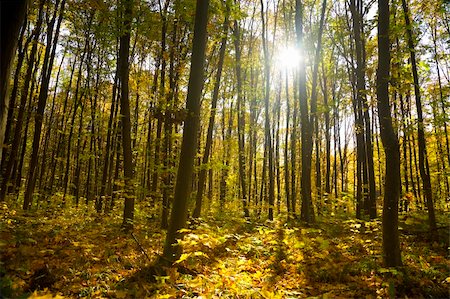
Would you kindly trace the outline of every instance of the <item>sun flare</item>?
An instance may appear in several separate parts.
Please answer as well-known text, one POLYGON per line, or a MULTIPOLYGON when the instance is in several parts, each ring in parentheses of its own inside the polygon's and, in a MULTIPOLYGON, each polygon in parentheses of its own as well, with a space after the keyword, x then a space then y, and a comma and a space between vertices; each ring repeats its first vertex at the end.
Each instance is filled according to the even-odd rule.
POLYGON ((297 67, 301 61, 302 57, 299 50, 292 46, 282 48, 278 51, 277 60, 277 66, 281 69, 293 69, 297 67))

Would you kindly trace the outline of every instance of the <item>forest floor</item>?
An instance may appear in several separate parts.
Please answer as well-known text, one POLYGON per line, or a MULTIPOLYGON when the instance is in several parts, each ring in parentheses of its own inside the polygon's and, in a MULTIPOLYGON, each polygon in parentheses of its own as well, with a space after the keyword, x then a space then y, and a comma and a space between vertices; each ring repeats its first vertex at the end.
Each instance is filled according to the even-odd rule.
POLYGON ((177 268, 166 269, 164 273, 155 273, 152 263, 161 252, 165 234, 159 227, 159 223, 146 209, 136 210, 134 234, 126 234, 120 231, 121 211, 115 210, 116 216, 95 214, 84 207, 23 212, 13 204, 1 204, 0 209, 0 298, 68 298, 82 297, 105 298, 351 298, 448 298, 450 287, 450 264, 448 259, 449 215, 440 212, 441 242, 431 242, 426 231, 426 216, 424 212, 402 215, 400 221, 403 268, 398 270, 382 268, 380 221, 364 222, 340 215, 319 218, 316 225, 308 228, 298 223, 272 222, 246 222, 233 214, 209 216, 184 230, 186 234, 183 243, 184 253, 177 262, 177 268))

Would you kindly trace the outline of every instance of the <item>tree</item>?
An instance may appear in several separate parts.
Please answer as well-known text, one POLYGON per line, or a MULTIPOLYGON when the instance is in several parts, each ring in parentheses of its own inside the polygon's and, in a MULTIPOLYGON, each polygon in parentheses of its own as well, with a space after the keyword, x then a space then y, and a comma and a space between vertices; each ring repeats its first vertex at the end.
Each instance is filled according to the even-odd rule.
POLYGON ((238 121, 238 156, 239 154, 238 162, 241 193, 244 215, 247 219, 249 217, 247 193, 247 184, 245 166, 245 138, 244 134, 245 122, 245 117, 244 112, 245 106, 243 102, 242 82, 241 65, 241 48, 240 43, 241 37, 239 23, 236 19, 234 22, 234 40, 236 60, 235 73, 236 71, 237 99, 238 121))
POLYGON ((430 231, 433 237, 436 237, 437 229, 432 190, 427 150, 424 127, 424 121, 423 117, 421 95, 416 57, 415 52, 416 52, 411 25, 408 6, 407 5, 406 0, 402 0, 402 4, 404 15, 408 41, 408 49, 410 53, 411 65, 413 76, 415 100, 416 104, 418 126, 417 130, 418 134, 419 171, 422 179, 424 192, 428 211, 430 231))
MULTIPOLYGON (((226 4, 227 8, 225 9, 227 10, 224 21, 223 26, 223 38, 222 36, 219 52, 219 59, 215 79, 212 99, 211 104, 211 110, 209 119, 207 132, 207 136, 202 162, 202 166, 200 172, 198 181, 198 185, 196 197, 196 203, 195 208, 193 213, 193 217, 196 218, 200 217, 202 205, 202 201, 203 193, 205 187, 206 177, 206 170, 205 165, 209 162, 211 150, 213 139, 213 133, 215 118, 217 107, 217 103, 219 95, 219 91, 225 55, 228 34, 229 22, 229 13, 230 9, 228 4, 226 4)), ((246 207, 244 202, 244 204, 244 210, 246 207)))
POLYGON ((29 0, 17 0, 15 1, 5 1, 0 3, 1 21, 1 45, 0 68, 0 147, 0 160, 2 159, 3 145, 7 118, 7 114, 9 106, 9 80, 11 67, 15 53, 20 27, 25 18, 29 0))
MULTIPOLYGON (((301 211, 301 219, 306 222, 310 223, 315 221, 311 190, 311 173, 312 157, 313 143, 312 139, 313 133, 313 123, 310 121, 310 115, 308 105, 306 82, 306 66, 304 60, 302 60, 298 73, 299 99, 300 109, 301 131, 301 141, 302 147, 301 162, 301 196, 302 200, 301 211)), ((297 40, 297 45, 301 53, 301 57, 303 57, 304 49, 303 51, 304 43, 303 20, 304 7, 301 0, 296 0, 296 10, 295 21, 297 40)), ((317 112, 311 103, 311 114, 317 112)), ((316 116, 311 116, 312 120, 316 116)))
MULTIPOLYGON (((274 199, 275 199, 274 188, 275 190, 274 174, 273 149, 271 132, 270 123, 269 104, 270 98, 270 66, 268 45, 267 38, 267 25, 265 20, 264 5, 264 0, 260 0, 261 8, 262 32, 262 39, 264 58, 264 71, 265 83, 264 96, 265 118, 265 151, 268 157, 268 161, 269 189, 268 195, 269 211, 268 216, 269 220, 273 220, 274 199)), ((266 165, 265 162, 263 168, 266 165)), ((265 183, 263 179, 263 184, 265 183)))
POLYGON ((386 171, 382 222, 383 230, 383 255, 385 266, 394 267, 401 266, 401 261, 400 246, 398 228, 398 204, 401 190, 400 181, 400 156, 398 140, 392 124, 391 108, 389 102, 389 83, 390 61, 389 22, 389 0, 378 0, 378 7, 379 12, 378 23, 378 58, 377 81, 377 103, 381 137, 386 157, 385 167, 386 171))
POLYGON ((200 111, 200 102, 204 81, 204 71, 206 44, 209 0, 196 0, 196 8, 191 63, 186 104, 187 115, 184 124, 179 166, 176 181, 174 199, 169 225, 164 247, 163 257, 166 262, 173 263, 181 254, 181 249, 176 240, 181 237, 179 230, 185 227, 187 218, 187 204, 191 188, 194 163, 195 156, 197 152, 198 141, 198 134, 200 111))
MULTIPOLYGON (((18 148, 21 140, 22 133, 22 129, 24 122, 25 108, 34 66, 37 52, 37 42, 39 38, 41 28, 43 19, 42 15, 43 11, 44 1, 40 1, 37 22, 32 34, 34 42, 31 48, 28 64, 23 86, 21 91, 20 106, 17 118, 16 126, 13 139, 11 146, 12 149, 18 148)), ((0 200, 3 201, 7 193, 8 184, 11 177, 14 165, 16 162, 18 154, 18 150, 12 150, 8 158, 4 172, 2 174, 2 183, 0 191, 0 200)))
POLYGON ((44 112, 48 96, 49 83, 51 78, 52 68, 55 56, 55 52, 60 30, 60 27, 64 12, 65 4, 66 0, 63 0, 59 6, 59 1, 55 2, 54 12, 52 17, 47 25, 47 45, 44 58, 42 73, 43 73, 42 78, 37 107, 37 112, 35 116, 35 126, 33 140, 32 151, 27 178, 27 184, 24 196, 23 210, 27 210, 31 207, 36 180, 36 168, 38 161, 38 153, 40 146, 41 134, 44 112), (59 11, 59 17, 54 36, 53 34, 57 12, 59 11))
POLYGON ((133 0, 122 0, 121 4, 123 5, 123 25, 120 40, 118 71, 121 85, 121 96, 120 100, 122 133, 122 142, 124 162, 125 194, 125 202, 123 216, 123 223, 122 225, 125 230, 133 229, 134 206, 133 172, 134 172, 131 143, 131 123, 129 93, 129 58, 130 38, 132 15, 133 0))

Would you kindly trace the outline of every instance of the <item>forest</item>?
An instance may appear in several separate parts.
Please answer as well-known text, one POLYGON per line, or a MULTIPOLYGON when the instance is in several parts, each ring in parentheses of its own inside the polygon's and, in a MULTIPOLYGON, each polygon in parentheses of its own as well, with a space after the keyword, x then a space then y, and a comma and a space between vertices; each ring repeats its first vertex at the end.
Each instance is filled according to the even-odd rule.
POLYGON ((110 0, 1 0, 0 161, 0 298, 448 298, 450 291, 450 2, 443 0, 110 0))

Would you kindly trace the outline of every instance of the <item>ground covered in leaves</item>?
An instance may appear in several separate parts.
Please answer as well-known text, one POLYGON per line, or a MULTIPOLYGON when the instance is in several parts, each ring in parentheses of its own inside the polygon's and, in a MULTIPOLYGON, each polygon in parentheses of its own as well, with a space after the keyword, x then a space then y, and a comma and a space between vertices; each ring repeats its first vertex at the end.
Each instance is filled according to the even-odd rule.
POLYGON ((401 216, 401 244, 404 267, 398 270, 382 268, 381 243, 381 223, 356 221, 348 216, 320 217, 316 225, 307 227, 299 223, 282 221, 268 222, 246 222, 229 214, 209 216, 185 228, 184 253, 173 268, 156 271, 152 264, 161 252, 164 236, 157 219, 147 216, 151 214, 145 209, 137 210, 134 234, 120 232, 120 211, 115 211, 115 215, 98 215, 83 208, 46 209, 25 213, 13 205, 2 204, 0 218, 0 298, 60 298, 64 297, 123 298, 329 298, 382 298, 389 297, 412 298, 448 298, 450 284, 448 252, 448 214, 440 216, 441 242, 431 242, 426 231, 426 214, 416 213, 401 216))

